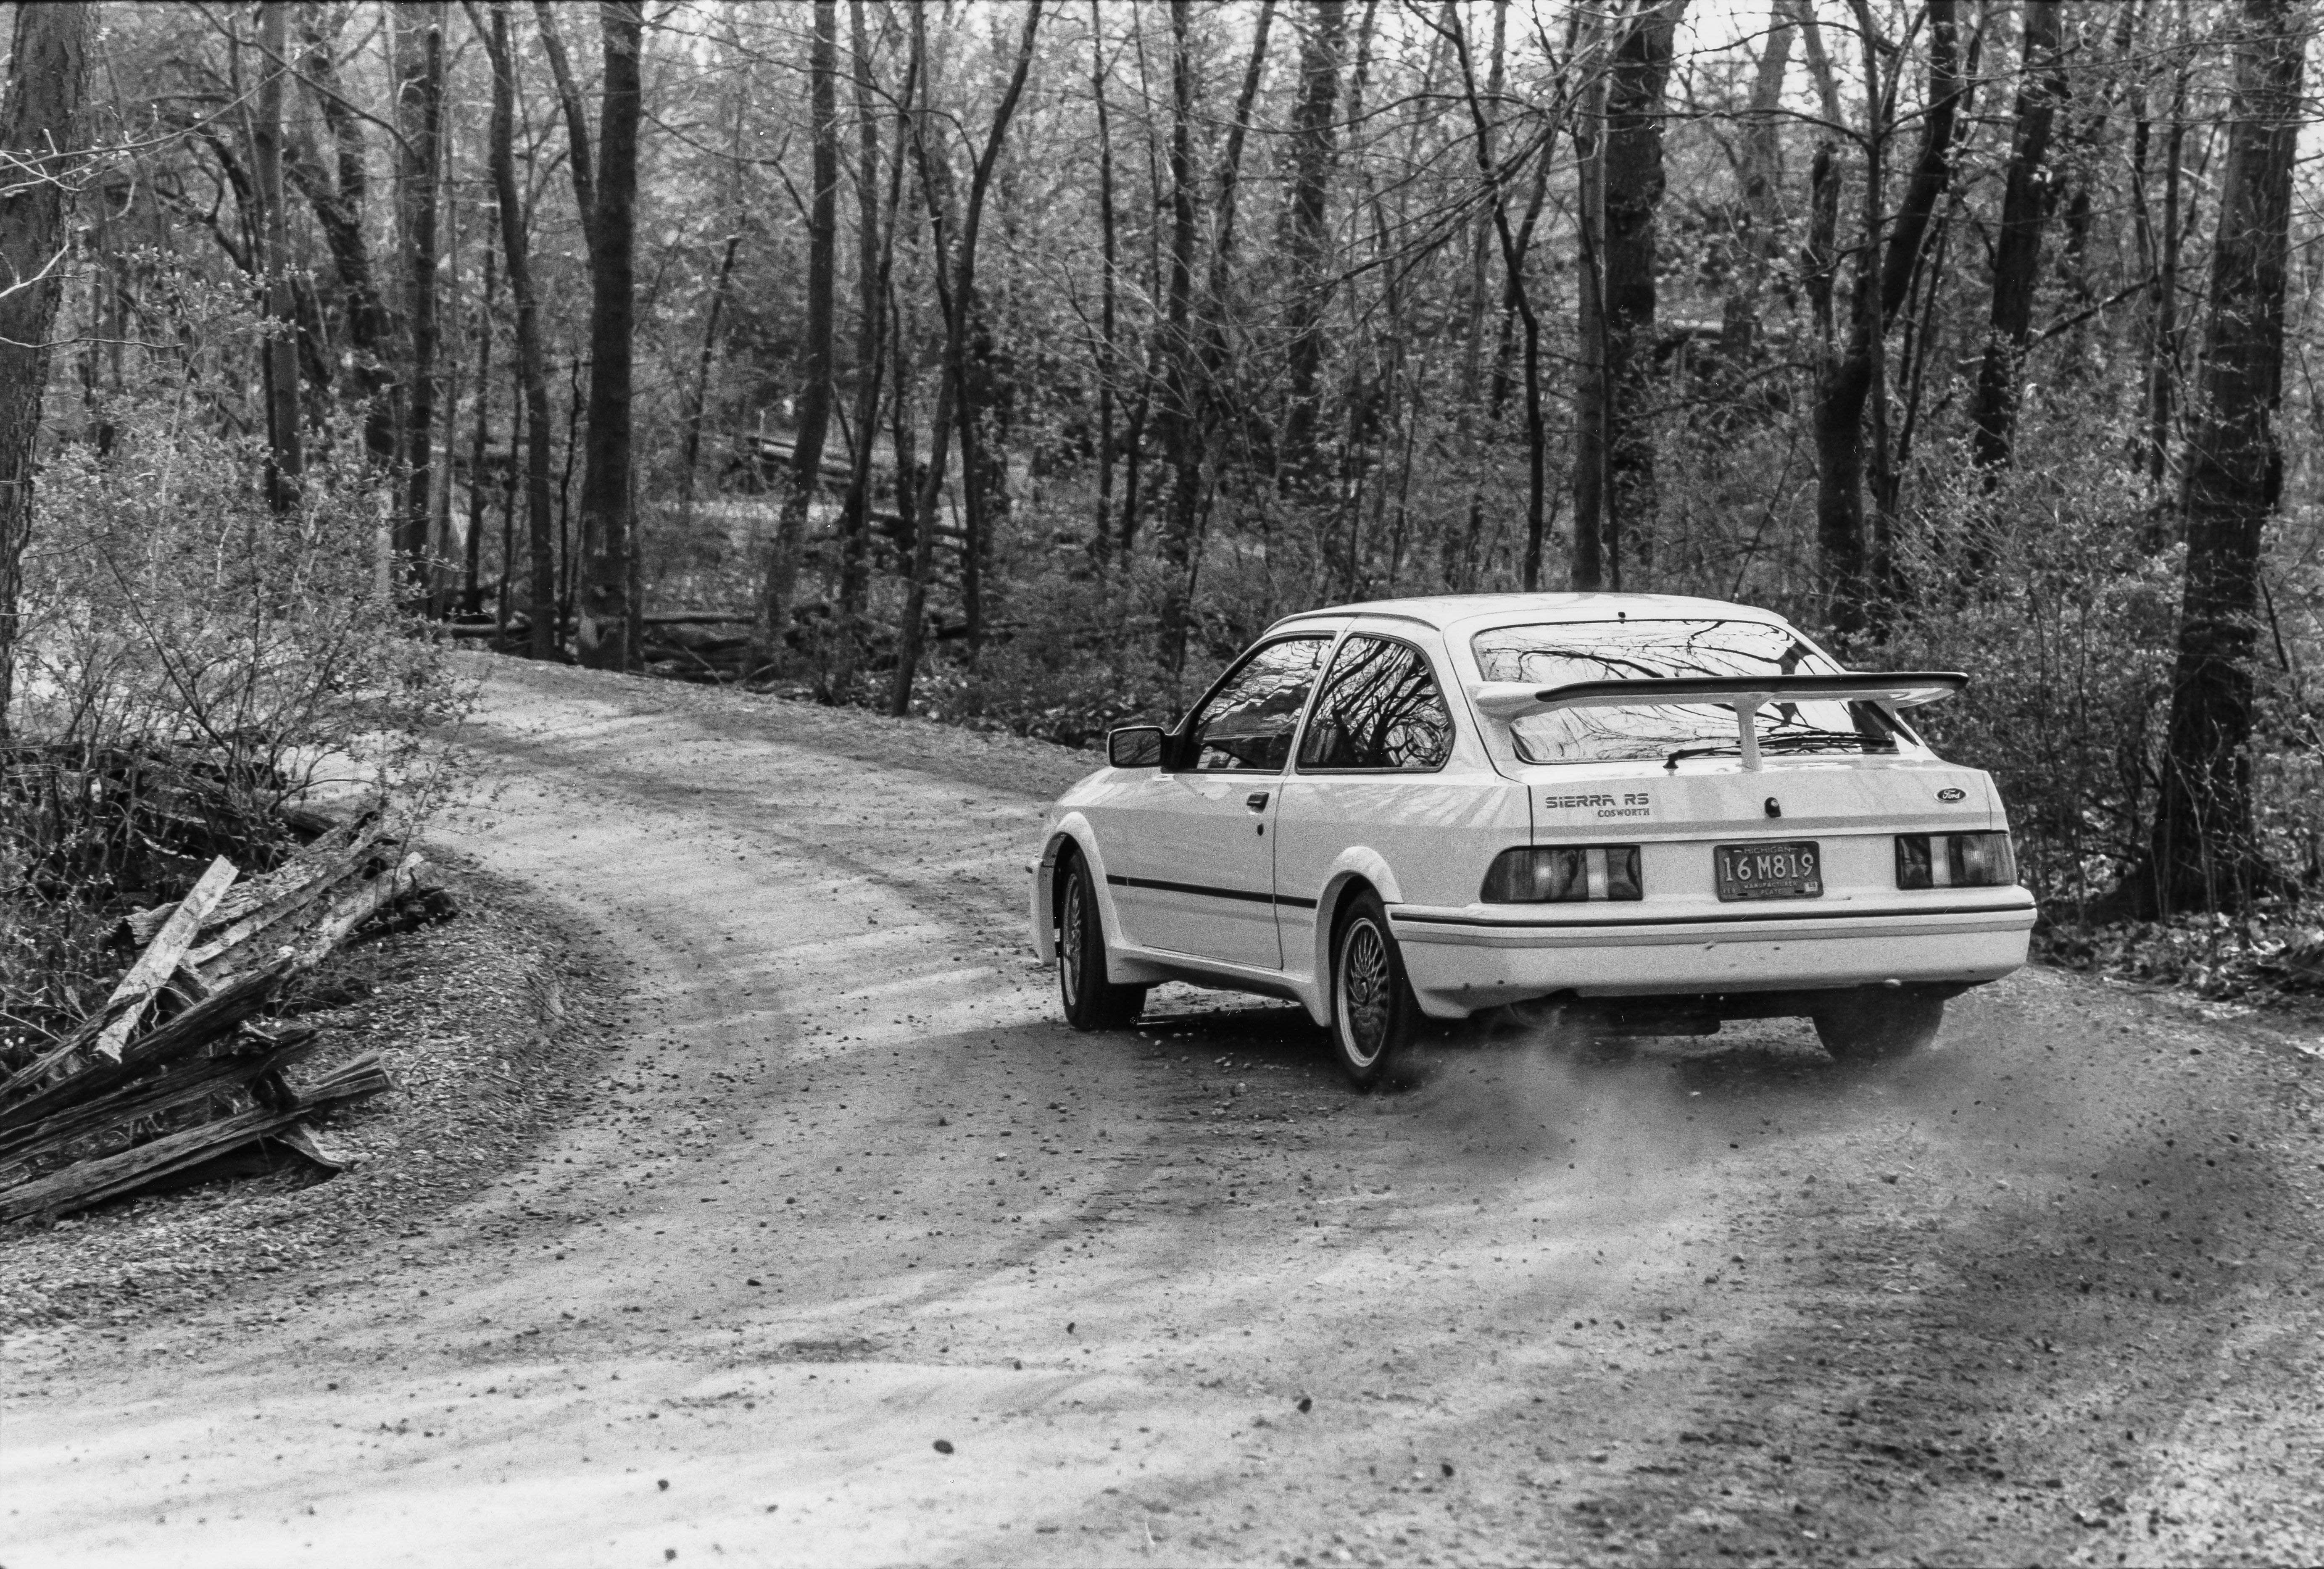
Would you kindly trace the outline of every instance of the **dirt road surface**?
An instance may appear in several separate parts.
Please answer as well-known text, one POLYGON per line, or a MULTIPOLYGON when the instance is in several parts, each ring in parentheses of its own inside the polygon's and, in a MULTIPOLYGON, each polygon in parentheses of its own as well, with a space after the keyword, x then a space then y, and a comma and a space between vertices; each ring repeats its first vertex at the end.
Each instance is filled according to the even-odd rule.
POLYGON ((1907 1067, 1843 1073, 1791 1021, 1618 1048, 1461 1031, 1432 1045, 1411 1087, 1367 1099, 1345 1090, 1293 1009, 1170 988, 1140 1030, 1093 1038, 1065 1030, 1022 934, 1024 875, 1040 803, 1083 764, 1052 749, 631 679, 482 661, 492 676, 470 742, 484 776, 441 839, 586 920, 622 994, 590 1105, 486 1195, 318 1278, 123 1335, 52 1331, 9 1344, 0 1434, 0 1564, 1192 1564, 2311 1562, 2324 1556, 2324 1352, 2319 1041, 2293 1031, 2038 971, 1957 1001, 1939 1047, 1907 1067))

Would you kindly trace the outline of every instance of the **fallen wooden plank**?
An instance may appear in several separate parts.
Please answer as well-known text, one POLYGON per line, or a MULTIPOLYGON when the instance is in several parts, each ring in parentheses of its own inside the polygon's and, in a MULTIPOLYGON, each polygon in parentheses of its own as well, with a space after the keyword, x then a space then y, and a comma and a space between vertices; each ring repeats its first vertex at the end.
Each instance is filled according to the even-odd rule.
POLYGON ((303 1112, 256 1109, 171 1134, 111 1156, 77 1164, 0 1193, 0 1223, 62 1215, 124 1194, 176 1171, 232 1150, 300 1120, 303 1112))
POLYGON ((246 878, 226 894, 204 925, 206 933, 237 921, 301 887, 324 865, 341 857, 352 845, 358 833, 375 838, 381 825, 374 819, 365 823, 336 825, 323 835, 296 850, 271 872, 246 878))
POLYGON ((135 1029, 153 995, 167 983, 195 941, 202 923, 235 881, 238 870, 224 856, 215 859, 116 987, 104 1010, 107 1020, 91 1045, 96 1055, 117 1062, 131 1033, 135 1029))
POLYGON ((361 1157, 332 1140, 308 1122, 300 1121, 274 1134, 276 1141, 292 1149, 305 1158, 329 1171, 342 1171, 360 1162, 361 1157))
MULTIPOLYGON (((230 888, 201 924, 205 934, 240 919, 303 883, 323 862, 347 846, 359 829, 368 830, 378 827, 374 822, 366 824, 334 824, 313 841, 300 847, 272 872, 255 877, 244 877, 230 888)), ((162 904, 124 917, 124 926, 133 938, 141 944, 151 942, 177 905, 162 904)))
MULTIPOLYGON (((321 1039, 319 1032, 311 1029, 273 1039, 244 1034, 232 1053, 190 1058, 169 1067, 157 1075, 122 1085, 88 1101, 63 1107, 39 1123, 0 1134, 0 1167, 23 1169, 20 1181, 30 1179, 29 1164, 62 1152, 67 1147, 117 1131, 142 1120, 168 1115, 245 1086, 309 1055, 321 1039)), ((14 1185, 5 1171, 0 1171, 0 1187, 14 1185)))
POLYGON ((298 1104, 287 1108, 260 1107, 179 1131, 107 1157, 78 1163, 0 1193, 0 1223, 55 1217, 127 1195, 175 1174, 298 1125, 315 1113, 392 1085, 374 1060, 357 1059, 303 1093, 298 1104))
POLYGON ((361 1055, 334 1067, 307 1086, 290 1086, 297 1103, 312 1109, 336 1104, 397 1088, 394 1081, 387 1072, 375 1051, 361 1055))
POLYGON ((291 953, 294 967, 303 970, 319 963, 363 922, 417 886, 419 871, 426 865, 425 858, 414 851, 406 854, 395 866, 337 897, 325 915, 309 930, 291 953))
POLYGON ((235 950, 261 938, 279 948, 286 945, 281 940, 305 924, 305 918, 326 896, 360 868, 384 834, 376 824, 355 838, 344 850, 302 870, 305 874, 279 898, 249 912, 208 938, 187 956, 198 974, 213 984, 222 976, 244 966, 239 962, 225 962, 235 950))
POLYGON ((43 1121, 63 1107, 97 1095, 147 1069, 193 1053, 258 1013, 271 1002, 291 967, 286 959, 233 980, 191 1008, 129 1041, 118 1061, 88 1060, 72 1068, 88 1040, 85 1033, 68 1039, 0 1084, 0 1131, 43 1121))

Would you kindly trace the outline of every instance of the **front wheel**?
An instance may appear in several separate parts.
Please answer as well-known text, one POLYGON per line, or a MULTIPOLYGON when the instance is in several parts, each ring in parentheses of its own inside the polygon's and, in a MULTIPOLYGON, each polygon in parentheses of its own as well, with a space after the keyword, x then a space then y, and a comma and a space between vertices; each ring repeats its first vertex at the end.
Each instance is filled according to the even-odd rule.
POLYGON ((1867 1063, 1894 1060, 1915 1053, 1934 1038, 1942 1024, 1945 998, 1909 991, 1871 988, 1836 993, 1811 1015, 1820 1040, 1834 1058, 1847 1063, 1867 1063))
POLYGON ((1123 1028, 1134 1023, 1143 1008, 1148 988, 1109 982, 1102 924, 1087 863, 1075 854, 1064 869, 1061 889, 1056 949, 1061 999, 1065 1018, 1074 1029, 1085 1031, 1123 1028))
POLYGON ((1356 896, 1342 914, 1333 938, 1332 968, 1333 1038, 1339 1065, 1359 1088, 1370 1089, 1388 1076, 1397 1055, 1409 1043, 1416 1029, 1419 1011, 1379 898, 1368 891, 1356 896))

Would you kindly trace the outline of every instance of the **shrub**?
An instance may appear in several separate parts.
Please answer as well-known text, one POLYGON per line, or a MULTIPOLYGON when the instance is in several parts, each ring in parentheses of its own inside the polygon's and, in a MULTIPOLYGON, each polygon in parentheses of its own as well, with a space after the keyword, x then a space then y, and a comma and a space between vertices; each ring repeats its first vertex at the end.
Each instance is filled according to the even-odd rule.
POLYGON ((166 397, 111 411, 112 447, 66 446, 40 476, 38 531, 25 559, 18 683, 0 795, 0 994, 14 1028, 38 1028, 82 1011, 106 964, 99 949, 117 911, 180 895, 211 854, 231 853, 251 871, 267 866, 287 843, 301 801, 315 794, 392 798, 404 815, 424 811, 440 779, 422 738, 462 712, 466 699, 443 645, 420 636, 390 595, 379 494, 351 459, 326 457, 308 475, 300 506, 278 517, 257 494, 263 453, 251 441, 218 435, 187 416, 193 397, 166 397))

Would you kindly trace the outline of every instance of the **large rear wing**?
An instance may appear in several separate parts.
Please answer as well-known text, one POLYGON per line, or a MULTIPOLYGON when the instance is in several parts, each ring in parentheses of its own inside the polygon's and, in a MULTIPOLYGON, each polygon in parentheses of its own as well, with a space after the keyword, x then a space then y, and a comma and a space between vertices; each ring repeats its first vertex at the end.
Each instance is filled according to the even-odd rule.
POLYGON ((1965 688, 1969 677, 1960 672, 1919 671, 1772 676, 1647 678, 1587 681, 1548 687, 1516 682, 1484 682, 1469 687, 1469 697, 1481 713, 1506 723, 1533 713, 1560 708, 1713 705, 1733 708, 1738 719, 1739 749, 1747 770, 1759 766, 1756 712, 1769 704, 1815 701, 1872 701, 1900 708, 1918 706, 1954 696, 1965 688))

